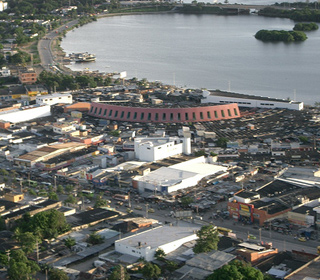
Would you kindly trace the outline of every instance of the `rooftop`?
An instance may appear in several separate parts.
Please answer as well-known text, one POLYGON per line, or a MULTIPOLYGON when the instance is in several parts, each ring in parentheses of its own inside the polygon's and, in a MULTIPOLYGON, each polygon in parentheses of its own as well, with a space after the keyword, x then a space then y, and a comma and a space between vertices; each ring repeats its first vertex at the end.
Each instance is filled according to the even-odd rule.
POLYGON ((157 227, 129 237, 116 241, 124 245, 137 248, 144 247, 158 248, 159 246, 167 244, 174 241, 182 239, 189 236, 194 235, 195 240, 197 238, 195 233, 199 228, 199 226, 193 226, 187 225, 189 226, 165 226, 157 227))

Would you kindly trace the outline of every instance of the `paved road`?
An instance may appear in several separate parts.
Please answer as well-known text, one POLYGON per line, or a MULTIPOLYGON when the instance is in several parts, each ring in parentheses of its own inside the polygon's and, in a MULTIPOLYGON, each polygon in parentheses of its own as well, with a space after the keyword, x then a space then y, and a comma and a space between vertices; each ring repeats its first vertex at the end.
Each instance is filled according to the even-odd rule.
MULTIPOLYGON (((59 36, 61 36, 61 32, 63 32, 67 28, 65 24, 57 29, 54 30, 50 32, 38 42, 38 50, 41 62, 41 65, 45 70, 50 71, 54 71, 48 66, 52 65, 56 65, 58 64, 57 57, 55 57, 54 53, 52 50, 52 44, 53 40, 57 38, 59 36)), ((67 23, 68 28, 70 28, 74 26, 78 23, 78 20, 74 20, 72 21, 67 23)))
MULTIPOLYGON (((260 235, 262 242, 272 242, 274 248, 278 248, 279 251, 287 250, 289 251, 293 250, 304 251, 308 253, 317 254, 317 246, 319 246, 319 242, 315 240, 309 240, 305 242, 302 242, 296 239, 295 240, 293 235, 287 235, 279 233, 275 231, 271 231, 263 229, 256 229, 251 225, 242 225, 241 223, 235 222, 232 219, 228 220, 217 220, 211 219, 208 217, 212 216, 212 211, 209 211, 202 215, 203 219, 202 221, 196 220, 189 220, 189 222, 198 223, 199 225, 211 223, 219 226, 228 228, 233 230, 237 237, 243 240, 247 240, 248 234, 253 234, 256 238, 255 242, 260 242, 260 235)), ((178 223, 180 222, 176 219, 168 216, 170 209, 162 210, 157 210, 157 204, 148 203, 148 208, 153 208, 155 211, 155 213, 148 213, 148 217, 156 219, 163 223, 167 222, 174 223, 178 223)), ((146 208, 145 204, 138 203, 134 202, 131 202, 133 211, 146 217, 146 208), (134 209, 138 204, 144 208, 142 210, 138 210, 134 209)), ((124 205, 118 208, 125 212, 127 207, 126 208, 124 205)))

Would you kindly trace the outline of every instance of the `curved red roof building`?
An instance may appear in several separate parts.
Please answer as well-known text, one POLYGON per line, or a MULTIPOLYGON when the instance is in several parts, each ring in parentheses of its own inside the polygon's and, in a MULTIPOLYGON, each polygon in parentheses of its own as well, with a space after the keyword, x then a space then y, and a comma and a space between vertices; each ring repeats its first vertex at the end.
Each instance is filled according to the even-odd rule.
POLYGON ((236 118, 240 117, 240 112, 237 104, 235 103, 230 104, 192 107, 184 107, 186 108, 174 107, 167 108, 159 107, 137 107, 116 105, 105 103, 92 102, 89 115, 110 120, 132 122, 139 122, 146 123, 150 122, 159 123, 173 123, 196 122, 202 122, 219 120, 236 118))

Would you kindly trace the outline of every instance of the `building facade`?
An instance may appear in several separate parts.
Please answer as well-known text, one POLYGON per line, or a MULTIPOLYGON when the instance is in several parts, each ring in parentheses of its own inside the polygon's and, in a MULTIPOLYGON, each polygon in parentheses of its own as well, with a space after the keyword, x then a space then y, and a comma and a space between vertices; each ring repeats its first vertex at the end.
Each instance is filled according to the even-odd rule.
POLYGON ((89 115, 110 120, 134 122, 151 123, 151 122, 158 123, 173 123, 196 122, 214 121, 216 120, 231 119, 240 117, 240 112, 237 104, 214 105, 210 106, 181 108, 174 107, 170 108, 148 107, 139 107, 123 106, 104 103, 92 102, 89 115))

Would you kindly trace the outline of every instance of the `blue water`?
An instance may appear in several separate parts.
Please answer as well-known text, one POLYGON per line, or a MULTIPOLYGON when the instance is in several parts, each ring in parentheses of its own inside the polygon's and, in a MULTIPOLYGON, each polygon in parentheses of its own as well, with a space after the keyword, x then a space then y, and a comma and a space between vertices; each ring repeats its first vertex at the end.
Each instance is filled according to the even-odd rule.
POLYGON ((308 40, 300 43, 264 43, 255 39, 254 34, 261 29, 293 30, 294 22, 287 19, 261 17, 256 15, 240 16, 194 15, 170 14, 156 15, 133 15, 104 18, 69 32, 63 40, 61 46, 67 53, 78 52, 88 52, 96 54, 97 60, 92 63, 70 65, 71 70, 82 70, 86 68, 103 72, 115 72, 127 71, 128 77, 146 78, 152 81, 159 80, 165 83, 188 87, 226 90, 248 94, 292 99, 311 104, 320 101, 319 94, 320 85, 319 72, 320 59, 319 52, 320 34, 319 30, 307 33, 308 40))

